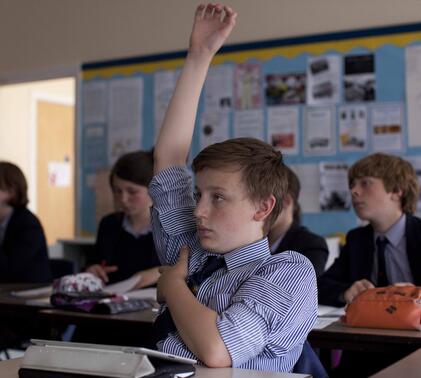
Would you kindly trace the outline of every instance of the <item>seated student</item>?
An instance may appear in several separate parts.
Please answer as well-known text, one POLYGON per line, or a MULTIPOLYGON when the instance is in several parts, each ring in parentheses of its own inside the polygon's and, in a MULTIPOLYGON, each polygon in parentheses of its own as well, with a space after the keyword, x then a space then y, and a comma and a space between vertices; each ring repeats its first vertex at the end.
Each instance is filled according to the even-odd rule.
POLYGON ((152 204, 147 188, 153 176, 153 152, 138 151, 125 154, 119 158, 113 167, 110 174, 110 185, 113 193, 115 204, 120 210, 104 217, 100 222, 95 246, 95 256, 87 270, 100 278, 107 283, 114 283, 128 278, 138 273, 142 277, 137 287, 138 288, 154 285, 159 277, 159 260, 156 253, 150 226, 150 208, 152 204))
POLYGON ((48 257, 46 240, 42 226, 37 217, 26 207, 28 203, 27 190, 27 183, 23 173, 20 168, 10 162, 0 161, 0 282, 5 283, 49 283, 52 279, 48 257))
POLYGON ((340 254, 328 271, 319 278, 319 302, 326 305, 341 306, 351 302, 360 293, 369 288, 404 282, 408 282, 421 286, 421 255, 418 251, 421 244, 421 220, 413 215, 417 203, 419 188, 416 174, 410 163, 398 157, 381 153, 375 153, 356 162, 349 170, 348 177, 354 210, 361 219, 370 222, 367 226, 357 228, 348 232, 345 245, 340 254), (381 241, 385 240, 386 246, 382 254, 381 241))
MULTIPOLYGON (((411 164, 399 157, 376 152, 356 162, 349 170, 348 177, 353 206, 360 219, 370 222, 367 226, 354 229, 348 232, 345 245, 336 261, 319 279, 319 302, 326 305, 341 306, 351 302, 362 292, 370 288, 405 282, 421 285, 421 255, 419 251, 421 243, 421 220, 413 215, 417 203, 419 188, 416 174, 411 164)), ((365 376, 370 375, 403 357, 401 354, 371 353, 344 352, 338 371, 338 376, 365 376)))
POLYGON ((170 265, 161 268, 161 276, 158 281, 158 299, 165 304, 156 321, 156 329, 160 331, 158 349, 183 356, 196 358, 209 367, 231 367, 290 372, 301 353, 303 345, 316 320, 317 304, 316 280, 314 270, 308 259, 293 251, 271 256, 266 235, 281 208, 281 200, 285 193, 286 181, 281 154, 265 143, 251 138, 234 139, 212 145, 204 149, 193 161, 196 188, 193 196, 192 176, 185 166, 191 143, 199 97, 212 58, 228 36, 234 26, 237 14, 226 5, 198 5, 185 64, 168 108, 155 149, 155 175, 149 188, 153 202, 152 221, 154 236, 162 263, 170 265))
POLYGON ((283 199, 282 210, 269 231, 268 238, 272 254, 279 253, 288 250, 296 251, 307 257, 312 263, 316 272, 316 276, 320 276, 324 271, 329 252, 325 238, 311 232, 305 227, 300 224, 301 210, 298 201, 300 189, 300 183, 298 177, 289 167, 285 166, 287 177, 287 193, 283 199))

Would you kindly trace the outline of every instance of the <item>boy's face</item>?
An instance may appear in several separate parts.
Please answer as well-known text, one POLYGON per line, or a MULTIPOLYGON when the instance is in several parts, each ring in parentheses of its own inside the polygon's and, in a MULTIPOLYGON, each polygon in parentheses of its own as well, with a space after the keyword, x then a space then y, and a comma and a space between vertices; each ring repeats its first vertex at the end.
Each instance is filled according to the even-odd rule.
POLYGON ((222 170, 218 169, 206 168, 196 173, 196 195, 197 203, 195 214, 199 239, 203 248, 213 252, 224 253, 246 245, 263 238, 263 221, 257 216, 258 206, 250 200, 245 185, 241 180, 243 176, 239 170, 229 169, 222 170))
POLYGON ((368 176, 366 177, 358 178, 353 181, 350 186, 353 206, 359 218, 366 220, 372 223, 377 223, 386 220, 389 214, 395 216, 396 213, 402 211, 400 202, 401 192, 386 192, 383 181, 378 178, 368 176))
POLYGON ((151 207, 152 203, 150 196, 149 196, 147 187, 133 183, 133 182, 121 179, 115 175, 112 180, 113 192, 114 200, 118 208, 122 210, 127 216, 135 216, 143 214, 146 212, 149 212, 149 208, 151 207))

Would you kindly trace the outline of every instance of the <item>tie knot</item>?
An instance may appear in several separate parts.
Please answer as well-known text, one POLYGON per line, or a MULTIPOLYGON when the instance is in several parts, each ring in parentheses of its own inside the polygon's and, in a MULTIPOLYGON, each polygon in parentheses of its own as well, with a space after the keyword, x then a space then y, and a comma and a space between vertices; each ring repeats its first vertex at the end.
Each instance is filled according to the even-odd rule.
POLYGON ((378 236, 376 239, 376 244, 377 248, 385 248, 386 246, 389 242, 387 238, 383 236, 378 236))

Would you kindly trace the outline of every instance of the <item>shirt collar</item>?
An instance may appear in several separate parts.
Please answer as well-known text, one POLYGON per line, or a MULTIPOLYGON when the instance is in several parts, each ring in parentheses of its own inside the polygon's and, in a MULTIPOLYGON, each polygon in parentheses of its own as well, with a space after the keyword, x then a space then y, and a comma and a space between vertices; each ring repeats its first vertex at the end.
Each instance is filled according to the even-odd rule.
POLYGON ((265 259, 271 255, 270 251, 267 237, 266 237, 243 247, 234 250, 223 255, 226 263, 227 268, 229 271, 247 264, 256 261, 265 259))
POLYGON ((127 232, 132 235, 136 238, 140 237, 138 236, 146 235, 151 232, 151 228, 149 227, 146 229, 139 232, 136 232, 133 228, 129 221, 128 217, 125 215, 124 215, 122 224, 122 228, 127 232))
POLYGON ((376 241, 378 236, 382 236, 386 237, 391 244, 395 247, 397 247, 402 238, 404 237, 405 233, 406 220, 406 216, 404 213, 398 220, 398 221, 389 228, 386 233, 382 234, 376 232, 374 236, 376 241))

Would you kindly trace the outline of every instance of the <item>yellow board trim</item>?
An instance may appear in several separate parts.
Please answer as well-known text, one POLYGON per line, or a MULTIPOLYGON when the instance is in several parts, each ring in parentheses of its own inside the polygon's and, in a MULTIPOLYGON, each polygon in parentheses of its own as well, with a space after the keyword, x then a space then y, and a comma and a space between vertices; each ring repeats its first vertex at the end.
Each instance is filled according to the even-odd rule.
MULTIPOLYGON (((419 32, 401 33, 394 35, 390 35, 356 38, 352 39, 310 43, 261 49, 257 49, 235 52, 223 53, 216 55, 212 63, 213 65, 220 64, 229 61, 237 63, 243 63, 252 58, 257 59, 262 61, 266 61, 278 56, 291 59, 305 53, 315 56, 324 54, 328 51, 336 51, 344 54, 355 48, 365 48, 372 51, 384 45, 393 45, 397 47, 404 47, 413 42, 421 41, 421 31, 419 32)), ((178 58, 153 62, 91 69, 84 70, 82 74, 83 80, 90 80, 96 78, 106 79, 115 76, 124 76, 129 77, 137 73, 149 74, 159 70, 173 70, 182 66, 185 58, 178 58)))

